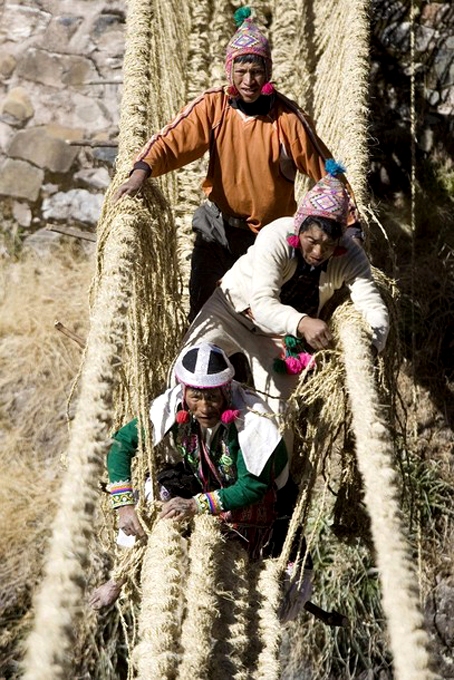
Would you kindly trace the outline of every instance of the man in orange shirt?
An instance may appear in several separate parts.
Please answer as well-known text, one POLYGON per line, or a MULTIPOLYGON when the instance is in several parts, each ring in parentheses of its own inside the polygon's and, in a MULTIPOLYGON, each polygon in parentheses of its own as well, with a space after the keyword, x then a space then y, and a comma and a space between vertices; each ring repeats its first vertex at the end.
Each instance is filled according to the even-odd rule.
MULTIPOLYGON (((243 7, 234 14, 239 27, 228 45, 225 69, 230 86, 209 89, 182 109, 175 119, 149 140, 137 157, 129 178, 116 192, 114 200, 136 193, 148 177, 156 177, 181 167, 209 152, 210 160, 203 188, 208 200, 194 213, 193 226, 196 236, 191 264, 189 321, 192 321, 223 275, 253 243, 260 229, 277 218, 293 215, 296 209, 294 186, 297 170, 317 181, 325 175, 325 160, 333 156, 316 134, 313 123, 304 111, 274 88, 270 81, 272 64, 269 42, 252 21, 249 8, 243 7)), ((351 235, 361 239, 361 230, 358 226, 351 235)), ((355 222, 355 208, 352 201, 351 223, 355 222)))

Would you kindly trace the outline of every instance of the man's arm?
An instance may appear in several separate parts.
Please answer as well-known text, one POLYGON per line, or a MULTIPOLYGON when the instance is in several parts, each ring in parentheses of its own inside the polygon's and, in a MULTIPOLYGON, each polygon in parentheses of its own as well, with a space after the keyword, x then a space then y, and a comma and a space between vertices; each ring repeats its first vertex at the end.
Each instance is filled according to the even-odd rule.
POLYGON ((372 341, 378 352, 383 351, 389 330, 389 320, 388 311, 373 278, 369 262, 366 255, 362 249, 351 243, 346 254, 338 258, 338 262, 333 262, 333 267, 340 267, 341 277, 350 290, 350 295, 353 305, 362 315, 371 328, 372 334, 372 341))
POLYGON ((265 330, 277 336, 283 336, 288 334, 297 336, 299 324, 304 315, 299 312, 289 305, 282 304, 279 297, 283 283, 289 278, 296 268, 296 260, 292 263, 292 251, 286 239, 291 230, 291 220, 277 220, 263 228, 259 233, 252 250, 253 258, 252 264, 251 289, 249 301, 251 312, 255 322, 265 330))
POLYGON ((141 187, 148 176, 157 177, 173 170, 180 168, 202 156, 209 148, 212 130, 222 109, 221 101, 224 96, 221 87, 204 93, 184 107, 171 122, 151 137, 136 157, 132 172, 128 180, 120 186, 112 198, 116 202, 126 195, 134 195, 141 187))
POLYGON ((118 526, 126 535, 145 536, 145 532, 141 526, 135 508, 135 500, 131 480, 131 462, 137 451, 138 445, 137 419, 134 419, 118 431, 114 436, 114 441, 107 455, 107 464, 109 480, 108 488, 112 498, 112 502, 118 516, 118 526))
POLYGON ((278 477, 288 462, 287 450, 284 441, 280 440, 279 444, 269 458, 260 475, 256 476, 248 471, 241 450, 238 450, 236 462, 237 478, 233 485, 205 494, 198 494, 195 498, 200 513, 217 514, 224 511, 233 510, 246 507, 259 501, 263 498, 270 487, 274 478, 278 477))

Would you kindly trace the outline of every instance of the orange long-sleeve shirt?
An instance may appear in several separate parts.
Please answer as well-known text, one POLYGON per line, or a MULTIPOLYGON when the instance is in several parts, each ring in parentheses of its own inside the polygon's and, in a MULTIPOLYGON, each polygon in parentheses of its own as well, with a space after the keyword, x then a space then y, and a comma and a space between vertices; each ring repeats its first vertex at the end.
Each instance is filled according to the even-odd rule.
POLYGON ((149 140, 135 160, 147 163, 151 168, 151 176, 156 177, 181 167, 201 157, 207 150, 211 154, 206 178, 202 184, 205 194, 227 215, 245 220, 254 233, 277 218, 291 215, 295 212, 294 181, 297 170, 317 181, 326 174, 324 167, 325 160, 331 157, 330 152, 316 134, 312 121, 298 106, 279 93, 275 97, 275 102, 268 115, 248 116, 230 104, 230 99, 223 88, 214 88, 205 92, 182 109, 175 119, 149 140))

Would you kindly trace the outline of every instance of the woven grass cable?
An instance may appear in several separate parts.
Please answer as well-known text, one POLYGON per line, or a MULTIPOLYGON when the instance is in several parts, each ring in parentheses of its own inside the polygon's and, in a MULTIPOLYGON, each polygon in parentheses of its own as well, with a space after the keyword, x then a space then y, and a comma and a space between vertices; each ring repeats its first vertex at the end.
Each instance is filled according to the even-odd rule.
POLYGON ((318 59, 314 89, 314 113, 319 134, 331 150, 335 157, 345 163, 350 181, 360 208, 368 203, 366 177, 368 165, 367 138, 367 126, 368 106, 367 101, 369 66, 368 59, 369 22, 367 16, 368 0, 319 0, 316 5, 316 18, 315 25, 318 49, 318 59))
POLYGON ((273 19, 271 29, 273 64, 273 78, 276 82, 278 89, 283 91, 289 98, 294 99, 309 113, 312 97, 313 75, 315 67, 313 60, 314 55, 313 34, 313 17, 311 17, 313 5, 303 0, 298 0, 290 5, 284 0, 276 0, 273 4, 273 19))
POLYGON ((210 516, 196 516, 190 540, 189 555, 190 565, 186 585, 186 612, 181 635, 181 643, 183 650, 183 656, 179 669, 178 678, 182 680, 192 680, 196 677, 202 680, 208 680, 212 677, 211 670, 211 664, 214 644, 213 631, 214 620, 217 616, 218 604, 218 578, 219 564, 222 554, 223 538, 221 534, 218 520, 210 516))
MULTIPOLYGON (((177 252, 180 272, 185 283, 189 281, 190 261, 193 246, 193 236, 191 228, 192 214, 204 199, 201 185, 207 160, 201 159, 177 171, 178 190, 174 206, 176 223, 178 228, 178 237, 177 252)), ((204 0, 200 2, 189 2, 190 14, 190 24, 188 30, 188 53, 184 72, 186 89, 186 101, 190 101, 201 93, 211 85, 208 75, 209 71, 209 56, 210 34, 206 27, 211 25, 211 0, 204 0)))
POLYGON ((397 680, 426 680, 436 677, 429 668, 428 638, 423 628, 423 618, 420 611, 416 586, 416 575, 403 532, 396 476, 392 462, 393 452, 392 445, 374 384, 374 373, 368 335, 363 329, 359 316, 355 323, 339 321, 338 329, 346 371, 346 382, 352 409, 358 462, 365 486, 365 500, 371 518, 372 532, 377 554, 377 560, 383 591, 383 605, 387 617, 391 648, 393 653, 397 680))
POLYGON ((252 677, 256 680, 278 680, 280 673, 279 653, 281 636, 281 629, 277 613, 281 595, 279 579, 280 573, 277 562, 273 560, 266 560, 260 572, 257 589, 261 596, 260 604, 258 610, 258 633, 262 646, 257 662, 257 666, 252 677))
POLYGON ((234 680, 248 680, 250 663, 249 637, 249 621, 248 617, 249 609, 250 584, 248 579, 249 561, 246 551, 238 540, 227 540, 222 547, 222 555, 219 561, 219 604, 218 611, 220 616, 213 621, 213 635, 217 641, 214 651, 212 677, 219 678, 230 678, 234 680))
MULTIPOLYGON (((116 205, 112 205, 112 195, 117 185, 126 178, 131 166, 131 155, 141 147, 149 136, 150 128, 158 129, 170 114, 163 105, 158 107, 159 76, 163 77, 164 49, 156 30, 156 21, 164 22, 162 4, 139 0, 131 0, 128 4, 126 47, 124 69, 124 88, 121 109, 119 151, 116 176, 107 194, 98 228, 99 272, 102 272, 104 240, 112 229, 112 222, 121 211, 128 210, 141 217, 140 227, 137 231, 137 258, 135 262, 124 369, 124 388, 117 398, 117 419, 122 423, 125 415, 138 416, 145 431, 145 440, 148 452, 150 448, 147 411, 151 399, 164 385, 168 365, 174 354, 175 339, 181 336, 183 324, 181 305, 181 284, 176 253, 175 227, 168 202, 155 181, 147 181, 142 188, 140 197, 124 199, 116 205)), ((174 196, 175 190, 161 181, 167 196, 174 196)), ((185 39, 176 27, 174 32, 184 49, 185 39)), ((167 23, 163 30, 173 30, 167 23)), ((177 16, 184 19, 185 10, 177 16)))
POLYGON ((198 2, 191 0, 190 4, 191 26, 189 38, 189 50, 186 77, 187 98, 192 100, 211 85, 209 78, 211 32, 212 18, 212 0, 201 0, 198 2))
MULTIPOLYGON (((341 454, 349 437, 351 422, 351 414, 348 406, 345 388, 345 370, 339 349, 339 339, 334 326, 334 350, 318 352, 316 357, 317 367, 316 372, 303 374, 289 401, 287 426, 295 431, 295 449, 292 464, 296 478, 302 480, 300 494, 280 560, 281 570, 285 567, 295 532, 299 525, 304 527, 316 478, 327 458, 339 450, 341 454)), ((373 277, 388 308, 391 327, 383 357, 379 359, 379 384, 381 392, 392 408, 396 402, 398 366, 396 362, 400 357, 397 334, 397 313, 395 283, 374 268, 373 277)), ((342 297, 334 303, 327 305, 325 317, 328 322, 334 311, 337 318, 351 319, 351 314, 356 315, 349 299, 342 303, 342 297)), ((348 471, 342 469, 337 472, 341 476, 348 471)))
POLYGON ((178 524, 171 521, 157 521, 149 538, 142 569, 142 605, 139 617, 139 643, 133 651, 133 661, 138 673, 138 680, 173 680, 176 676, 179 659, 179 639, 182 619, 187 569, 186 539, 182 538, 178 524))
POLYGON ((53 532, 45 569, 45 577, 36 599, 34 628, 28 640, 24 677, 28 680, 52 680, 68 676, 71 666, 70 653, 73 641, 74 620, 81 614, 82 587, 88 562, 88 538, 92 530, 92 516, 98 495, 96 484, 103 468, 106 448, 106 437, 111 416, 112 395, 117 377, 116 372, 118 357, 124 341, 125 313, 128 303, 128 284, 135 252, 134 248, 135 220, 132 218, 123 222, 122 229, 123 239, 115 243, 107 242, 105 250, 105 277, 99 285, 97 297, 93 309, 84 370, 82 375, 80 391, 80 406, 75 417, 68 458, 68 469, 62 484, 59 508, 53 527, 53 532))
POLYGON ((211 0, 212 14, 210 24, 210 40, 209 49, 210 63, 208 72, 210 75, 210 86, 218 86, 223 85, 227 82, 224 67, 227 45, 233 34, 236 28, 233 16, 235 11, 242 3, 237 0, 233 2, 227 2, 224 0, 211 0))

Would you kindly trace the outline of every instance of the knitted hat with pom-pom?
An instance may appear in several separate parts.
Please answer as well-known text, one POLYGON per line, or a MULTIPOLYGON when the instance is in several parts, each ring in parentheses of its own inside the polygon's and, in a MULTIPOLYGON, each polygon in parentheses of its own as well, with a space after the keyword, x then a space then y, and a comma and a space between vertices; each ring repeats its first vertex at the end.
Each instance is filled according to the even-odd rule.
POLYGON ((261 57, 264 61, 266 69, 266 82, 262 88, 262 94, 272 94, 274 88, 270 82, 272 70, 272 62, 270 46, 267 39, 254 23, 251 16, 251 11, 249 7, 241 7, 235 12, 234 16, 235 22, 238 28, 228 44, 226 56, 225 67, 227 78, 232 88, 233 80, 232 73, 234 60, 239 57, 246 55, 255 55, 261 57))
POLYGON ((309 217, 324 217, 340 223, 342 225, 346 227, 349 209, 349 196, 343 183, 339 180, 337 176, 345 172, 345 168, 333 159, 328 159, 325 164, 327 175, 320 180, 304 197, 294 217, 294 233, 288 236, 288 241, 291 246, 295 248, 299 247, 299 243, 298 238, 301 226, 305 219, 309 217))

